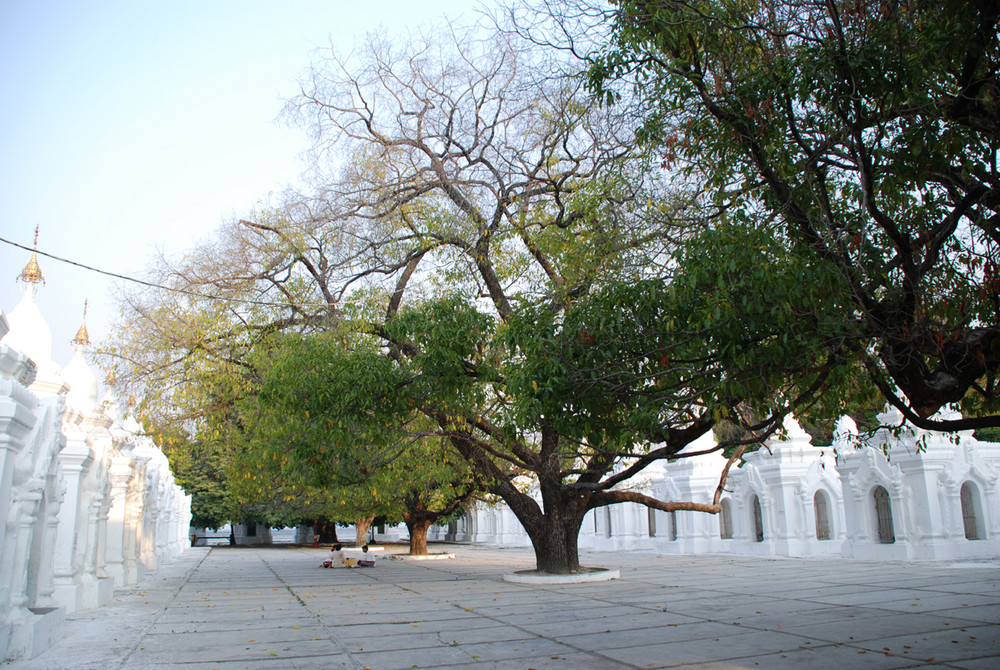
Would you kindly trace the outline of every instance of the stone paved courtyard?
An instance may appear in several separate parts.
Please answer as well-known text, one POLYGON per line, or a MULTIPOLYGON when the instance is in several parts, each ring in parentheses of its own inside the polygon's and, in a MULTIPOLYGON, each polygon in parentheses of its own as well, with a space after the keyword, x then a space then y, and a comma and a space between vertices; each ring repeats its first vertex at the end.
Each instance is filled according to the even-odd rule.
POLYGON ((145 578, 141 586, 120 590, 109 607, 68 616, 65 639, 35 659, 8 664, 12 670, 103 670, 152 668, 217 669, 256 668, 395 670, 414 668, 591 669, 614 668, 960 668, 972 670, 1000 668, 1000 561, 887 564, 841 559, 783 559, 719 556, 669 556, 641 553, 583 556, 584 565, 619 568, 622 579, 603 583, 533 586, 505 583, 502 574, 534 567, 530 551, 449 545, 431 550, 456 552, 453 560, 423 561, 391 560, 392 546, 375 569, 325 570, 318 567, 328 551, 308 548, 195 548, 145 578))

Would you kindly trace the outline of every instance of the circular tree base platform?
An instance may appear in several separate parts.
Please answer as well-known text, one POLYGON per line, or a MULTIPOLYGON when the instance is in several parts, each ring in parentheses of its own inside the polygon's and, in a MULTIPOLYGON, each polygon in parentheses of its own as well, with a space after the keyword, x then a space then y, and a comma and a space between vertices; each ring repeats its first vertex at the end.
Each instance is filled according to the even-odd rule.
POLYGON ((580 572, 573 574, 559 574, 543 573, 535 571, 520 571, 510 574, 504 574, 503 578, 505 582, 534 585, 588 583, 614 580, 620 578, 620 571, 616 569, 594 568, 582 568, 580 572))
POLYGON ((432 554, 421 555, 401 554, 395 554, 391 556, 395 560, 408 560, 419 561, 442 560, 454 559, 456 554, 450 553, 434 553, 432 554))

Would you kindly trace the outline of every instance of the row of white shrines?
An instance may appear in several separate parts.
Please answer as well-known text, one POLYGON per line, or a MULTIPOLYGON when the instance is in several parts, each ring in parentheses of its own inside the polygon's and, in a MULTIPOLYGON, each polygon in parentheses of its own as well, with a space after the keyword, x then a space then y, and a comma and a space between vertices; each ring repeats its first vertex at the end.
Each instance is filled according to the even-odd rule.
MULTIPOLYGON (((729 553, 774 556, 836 556, 874 560, 946 560, 1000 557, 1000 444, 976 440, 971 431, 950 435, 914 429, 894 410, 878 417, 886 427, 862 439, 853 420, 845 416, 837 424, 833 446, 817 447, 793 418, 787 417, 782 434, 768 440, 764 448, 744 455, 744 462, 730 471, 721 501, 722 512, 717 515, 687 511, 667 513, 630 503, 592 510, 582 523, 579 548, 603 552, 641 550, 667 554, 729 553)), ((642 481, 632 485, 661 500, 711 503, 727 459, 716 451, 649 467, 642 481)), ((479 506, 455 523, 433 529, 428 538, 507 546, 531 546, 527 534, 507 506, 479 506)), ((695 454, 710 450, 715 445, 710 434, 682 451, 695 454)))
MULTIPOLYGON (((37 655, 59 637, 66 613, 100 607, 109 601, 115 588, 139 583, 144 575, 189 546, 190 497, 175 484, 166 458, 133 419, 121 415, 111 400, 98 401, 98 381, 85 360, 86 330, 81 326, 74 358, 63 370, 52 361, 52 335, 33 298, 41 276, 35 257, 20 277, 27 284, 23 298, 7 318, 0 310, 0 520, 0 661, 37 655)), ((949 435, 913 429, 892 411, 879 417, 888 428, 862 440, 850 418, 839 421, 832 446, 816 447, 793 419, 786 421, 784 433, 744 459, 729 475, 720 515, 680 511, 669 514, 628 503, 591 511, 580 533, 580 548, 601 551, 644 550, 670 554, 733 553, 782 556, 839 556, 879 560, 946 560, 1000 557, 1000 444, 979 441, 969 432, 949 435)), ((711 502, 726 460, 720 453, 705 453, 652 467, 636 486, 664 501, 711 502)), ((507 507, 479 505, 457 522, 433 529, 429 538, 501 546, 531 546, 525 531, 507 507)), ((234 534, 240 544, 266 543, 271 535, 236 526, 234 534)), ((695 454, 712 448, 711 436, 684 451, 695 454)), ((397 539, 406 530, 398 527, 378 536, 384 540, 397 539)))
POLYGON ((84 357, 83 348, 88 344, 85 325, 77 332, 75 356, 63 369, 52 361, 52 335, 33 298, 41 277, 34 255, 20 278, 26 285, 21 301, 7 316, 0 310, 0 559, 0 662, 35 656, 61 637, 66 613, 100 607, 110 601, 116 588, 137 584, 150 571, 184 551, 191 517, 191 499, 175 482, 165 456, 132 419, 121 416, 113 402, 98 400, 98 382, 84 357))

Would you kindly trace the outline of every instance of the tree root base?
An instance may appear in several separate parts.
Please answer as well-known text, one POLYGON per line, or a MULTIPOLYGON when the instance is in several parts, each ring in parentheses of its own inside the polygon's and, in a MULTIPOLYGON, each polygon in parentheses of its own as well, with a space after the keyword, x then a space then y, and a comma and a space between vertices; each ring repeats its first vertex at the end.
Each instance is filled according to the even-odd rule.
POLYGON ((455 559, 455 553, 432 553, 430 554, 419 555, 405 554, 395 554, 390 557, 394 560, 405 560, 422 561, 455 559))
POLYGON ((586 583, 608 581, 620 579, 620 571, 616 569, 596 568, 581 568, 579 572, 574 574, 556 574, 540 572, 533 570, 518 571, 510 574, 504 574, 503 578, 504 582, 534 585, 586 583))

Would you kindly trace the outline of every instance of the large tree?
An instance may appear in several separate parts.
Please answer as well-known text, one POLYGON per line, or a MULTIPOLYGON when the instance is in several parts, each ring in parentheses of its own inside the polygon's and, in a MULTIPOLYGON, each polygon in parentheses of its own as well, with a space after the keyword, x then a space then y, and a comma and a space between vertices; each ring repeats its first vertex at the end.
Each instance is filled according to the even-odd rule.
MULTIPOLYGON (((866 368, 868 380, 915 425, 952 431, 1000 424, 997 385, 1000 356, 1000 92, 999 4, 990 0, 784 0, 751 3, 741 0, 618 1, 610 8, 587 2, 547 3, 562 42, 590 60, 589 84, 602 100, 632 109, 642 119, 638 138, 658 151, 663 165, 702 183, 720 210, 720 220, 739 229, 770 228, 772 240, 825 271, 802 279, 822 290, 835 290, 813 280, 838 275, 840 326, 828 318, 825 331, 866 368), (611 36, 604 48, 584 54, 569 39, 582 21, 610 27, 611 36), (930 417, 948 403, 958 403, 967 419, 939 421, 930 417)), ((740 254, 713 257, 719 282, 726 281, 728 267, 740 254)), ((820 326, 808 316, 786 333, 820 326)))
MULTIPOLYGON (((675 245, 705 224, 699 198, 663 188, 659 171, 632 142, 633 119, 595 105, 575 80, 540 78, 542 52, 521 50, 501 35, 467 35, 454 31, 444 38, 395 44, 373 37, 361 59, 319 61, 290 109, 315 131, 318 187, 275 211, 256 213, 223 229, 218 244, 197 249, 160 277, 186 292, 176 299, 134 300, 136 321, 119 351, 120 378, 145 385, 150 411, 208 411, 261 384, 262 368, 252 360, 276 330, 323 335, 342 345, 311 367, 293 367, 285 377, 323 372, 323 384, 276 384, 270 392, 298 388, 288 399, 289 419, 322 422, 322 441, 292 434, 275 457, 300 449, 292 465, 335 476, 368 476, 399 458, 401 444, 444 440, 467 462, 479 484, 506 502, 531 538, 539 570, 563 573, 579 569, 577 538, 585 514, 602 506, 630 502, 664 510, 718 511, 718 505, 659 500, 629 486, 630 479, 654 462, 672 457, 723 419, 739 420, 749 395, 757 395, 763 409, 756 436, 774 430, 802 393, 797 385, 823 386, 834 370, 840 344, 812 337, 755 349, 752 342, 774 342, 774 328, 793 308, 778 302, 781 314, 756 314, 746 356, 732 351, 733 371, 714 361, 707 330, 718 307, 698 292, 663 289, 678 267, 675 245), (783 362, 802 350, 816 359, 812 378, 787 384, 783 362), (376 458, 366 474, 349 457, 358 447, 376 458)), ((808 291, 796 304, 817 313, 822 296, 808 291)))
POLYGON ((355 293, 374 300, 381 294, 380 308, 367 310, 363 332, 377 341, 379 354, 398 377, 377 374, 378 397, 405 398, 446 436, 493 493, 504 499, 531 537, 539 570, 565 572, 578 569, 577 535, 584 516, 595 507, 630 501, 669 510, 696 508, 686 501, 661 501, 621 486, 628 478, 614 474, 626 466, 633 475, 653 461, 670 457, 710 428, 715 418, 703 416, 691 392, 661 400, 685 405, 664 413, 655 435, 667 443, 652 451, 646 433, 563 433, 553 415, 528 415, 517 406, 527 394, 546 394, 557 378, 527 380, 518 372, 531 354, 532 332, 511 329, 518 316, 536 309, 558 318, 606 282, 636 280, 660 270, 673 238, 684 231, 673 226, 684 203, 660 190, 644 156, 634 151, 627 119, 597 108, 573 81, 535 78, 538 54, 520 51, 500 36, 487 42, 456 34, 442 41, 395 45, 373 39, 366 61, 355 63, 334 58, 316 66, 293 108, 312 127, 320 157, 349 158, 348 167, 321 192, 325 203, 335 202, 350 216, 333 223, 354 241, 343 261, 343 284, 366 288, 355 293))

